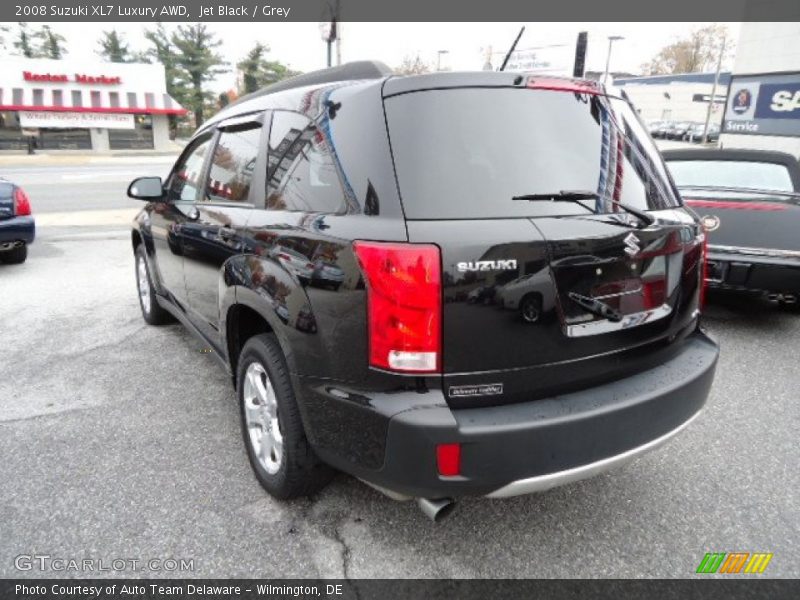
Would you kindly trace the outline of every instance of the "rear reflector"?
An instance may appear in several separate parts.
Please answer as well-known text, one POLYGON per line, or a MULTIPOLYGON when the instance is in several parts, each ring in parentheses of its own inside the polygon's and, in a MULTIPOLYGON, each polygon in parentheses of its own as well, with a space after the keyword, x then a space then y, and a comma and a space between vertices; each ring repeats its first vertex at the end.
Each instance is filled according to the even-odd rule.
POLYGON ((29 199, 26 193, 21 189, 23 188, 16 187, 14 191, 14 205, 15 209, 14 211, 16 216, 26 216, 31 215, 31 209, 29 199))
POLYGON ((698 309, 703 310, 705 306, 705 301, 708 284, 708 237, 707 233, 701 233, 702 240, 700 240, 701 246, 701 266, 700 270, 701 274, 698 309))
POLYGON ((461 471, 460 466, 460 444, 454 443, 452 444, 441 444, 437 445, 437 466, 439 474, 443 476, 455 476, 459 475, 461 471))
POLYGON ((548 77, 529 77, 526 84, 529 89, 536 89, 572 92, 586 94, 602 95, 603 91, 598 84, 592 82, 580 80, 573 80, 564 78, 548 77))
POLYGON ((366 281, 368 318, 369 360, 371 366, 387 370, 409 373, 435 373, 441 370, 441 273, 439 248, 435 245, 400 243, 385 243, 357 241, 353 246, 366 281))

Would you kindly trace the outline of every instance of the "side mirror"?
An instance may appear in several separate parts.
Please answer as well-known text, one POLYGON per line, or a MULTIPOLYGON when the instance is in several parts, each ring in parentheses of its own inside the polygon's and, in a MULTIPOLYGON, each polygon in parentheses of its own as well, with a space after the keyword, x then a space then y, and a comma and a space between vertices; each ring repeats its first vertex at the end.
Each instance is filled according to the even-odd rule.
POLYGON ((158 201, 163 200, 164 196, 163 184, 160 177, 141 177, 132 181, 127 190, 127 194, 130 198, 148 201, 158 201))

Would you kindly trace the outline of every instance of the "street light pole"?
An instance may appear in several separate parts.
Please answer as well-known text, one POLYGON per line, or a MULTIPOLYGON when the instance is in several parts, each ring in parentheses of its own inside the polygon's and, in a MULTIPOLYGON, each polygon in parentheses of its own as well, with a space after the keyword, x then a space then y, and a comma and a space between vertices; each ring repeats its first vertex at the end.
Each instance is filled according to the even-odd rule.
POLYGON ((622 40, 625 38, 622 36, 615 35, 611 36, 608 36, 609 43, 608 47, 607 58, 604 72, 603 77, 603 85, 607 84, 609 73, 610 62, 612 47, 614 41, 622 40))
POLYGON ((702 144, 706 144, 712 109, 715 101, 717 87, 718 87, 722 61, 726 45, 726 36, 723 36, 721 47, 718 59, 714 81, 712 88, 711 96, 709 100, 702 139, 702 144))
POLYGON ((437 53, 437 72, 442 70, 441 69, 441 61, 442 55, 447 54, 450 52, 447 50, 439 50, 437 53))

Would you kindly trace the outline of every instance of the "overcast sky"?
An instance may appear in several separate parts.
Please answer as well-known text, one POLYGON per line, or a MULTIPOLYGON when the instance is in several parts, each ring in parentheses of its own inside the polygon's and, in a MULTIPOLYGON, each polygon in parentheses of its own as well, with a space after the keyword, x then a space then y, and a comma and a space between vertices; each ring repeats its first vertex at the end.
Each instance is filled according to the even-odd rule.
MULTIPOLYGON (((602 71, 605 64, 609 35, 622 35, 625 39, 614 43, 611 64, 611 71, 638 72, 640 66, 666 45, 704 23, 343 23, 342 30, 342 62, 365 59, 381 60, 392 67, 398 66, 405 56, 419 55, 426 63, 435 64, 439 50, 449 51, 442 58, 442 66, 457 70, 480 69, 484 62, 484 50, 490 46, 495 53, 493 61, 496 68, 522 25, 527 27, 518 47, 523 49, 562 44, 569 45, 563 50, 545 50, 541 53, 559 61, 562 56, 573 56, 577 33, 583 29, 589 32, 587 70, 602 71)), ((234 87, 235 77, 233 67, 257 41, 271 46, 270 57, 288 64, 297 70, 308 71, 325 67, 326 54, 318 23, 206 23, 223 42, 221 52, 231 64, 231 72, 220 77, 213 86, 216 92, 234 87)), ((114 28, 123 33, 133 48, 140 49, 146 46, 142 31, 153 24, 129 23, 51 23, 66 38, 70 59, 97 59, 97 41, 102 31, 114 28)), ((738 39, 739 23, 727 23, 734 40, 738 39)))

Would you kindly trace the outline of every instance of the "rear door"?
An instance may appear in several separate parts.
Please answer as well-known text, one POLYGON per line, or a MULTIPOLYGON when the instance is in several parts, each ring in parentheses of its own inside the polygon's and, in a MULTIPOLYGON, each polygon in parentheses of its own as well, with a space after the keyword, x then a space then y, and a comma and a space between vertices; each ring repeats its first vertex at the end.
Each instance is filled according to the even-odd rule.
POLYGON ((385 99, 391 144, 411 242, 437 243, 441 248, 444 286, 443 347, 444 386, 451 404, 467 405, 528 399, 642 368, 652 354, 675 342, 696 316, 702 238, 693 219, 682 207, 665 174, 663 163, 639 120, 626 103, 583 88, 549 82, 544 89, 533 83, 531 87, 466 88, 442 89, 399 94, 385 99), (558 193, 572 190, 594 192, 598 198, 579 202, 513 200, 517 195, 558 193), (650 224, 619 209, 616 200, 653 214, 656 220, 650 224))
POLYGON ((11 218, 15 215, 14 196, 14 185, 7 181, 0 179, 0 220, 11 218))

